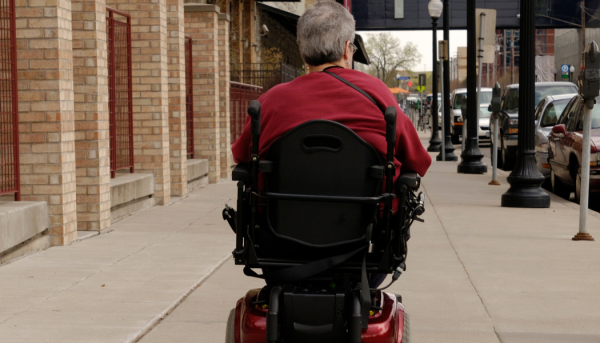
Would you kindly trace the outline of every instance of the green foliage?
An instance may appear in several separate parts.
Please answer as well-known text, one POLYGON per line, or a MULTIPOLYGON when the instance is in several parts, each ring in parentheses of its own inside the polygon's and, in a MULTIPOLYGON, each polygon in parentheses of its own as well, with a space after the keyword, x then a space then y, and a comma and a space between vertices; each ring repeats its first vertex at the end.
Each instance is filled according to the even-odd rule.
POLYGON ((371 65, 366 68, 366 72, 378 78, 391 87, 396 86, 396 72, 400 69, 409 70, 421 62, 421 55, 418 51, 416 45, 411 42, 402 45, 400 40, 388 32, 366 35, 365 47, 371 61, 371 65))

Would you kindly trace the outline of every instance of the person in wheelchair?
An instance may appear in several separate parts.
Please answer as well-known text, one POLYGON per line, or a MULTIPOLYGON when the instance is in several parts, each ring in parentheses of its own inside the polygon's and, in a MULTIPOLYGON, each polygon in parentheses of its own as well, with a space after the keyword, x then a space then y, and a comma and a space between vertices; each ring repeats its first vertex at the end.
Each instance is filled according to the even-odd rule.
POLYGON ((400 297, 377 289, 387 274, 393 273, 393 283, 404 270, 410 225, 424 210, 424 195, 415 196, 420 184, 418 174, 424 176, 431 163, 431 158, 422 145, 410 120, 401 112, 395 99, 383 82, 366 74, 350 69, 354 47, 355 24, 352 16, 343 6, 331 1, 321 1, 306 10, 298 23, 298 42, 303 59, 309 66, 309 74, 275 87, 250 104, 248 118, 241 136, 231 146, 236 165, 232 178, 238 182, 237 212, 227 206, 223 213, 236 234, 235 263, 244 266, 244 274, 264 278, 267 284, 263 289, 249 291, 230 314, 226 341, 232 343, 264 343, 337 342, 342 343, 407 342, 407 318, 400 297), (263 269, 263 275, 258 275, 253 269, 263 269))

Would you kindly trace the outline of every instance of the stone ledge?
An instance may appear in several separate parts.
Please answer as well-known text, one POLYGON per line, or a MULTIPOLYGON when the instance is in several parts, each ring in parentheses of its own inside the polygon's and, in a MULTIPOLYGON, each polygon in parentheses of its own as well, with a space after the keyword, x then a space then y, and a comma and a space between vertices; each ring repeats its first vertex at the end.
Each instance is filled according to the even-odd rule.
POLYGON ((215 5, 204 4, 196 3, 188 3, 184 4, 184 12, 211 12, 220 13, 220 9, 219 6, 215 5))
POLYGON ((209 169, 209 164, 207 159, 187 159, 187 170, 188 182, 191 182, 195 180, 208 175, 209 169))
POLYGON ((111 179, 110 183, 111 197, 111 210, 116 207, 123 205, 138 199, 153 196, 154 192, 154 175, 152 174, 135 173, 131 174, 120 174, 118 173, 116 178, 111 179))
POLYGON ((28 240, 49 228, 49 217, 48 204, 45 202, 22 201, 16 202, 0 202, 0 254, 28 240))

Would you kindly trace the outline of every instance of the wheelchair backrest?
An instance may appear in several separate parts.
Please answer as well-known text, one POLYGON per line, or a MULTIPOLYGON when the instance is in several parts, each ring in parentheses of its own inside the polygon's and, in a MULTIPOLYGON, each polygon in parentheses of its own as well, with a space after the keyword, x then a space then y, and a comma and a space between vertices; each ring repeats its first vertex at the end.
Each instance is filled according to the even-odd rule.
MULTIPOLYGON (((382 194, 383 163, 380 154, 370 145, 348 128, 340 123, 324 120, 314 120, 305 123, 289 131, 274 142, 268 150, 262 163, 270 167, 263 170, 265 192, 278 194, 348 197, 373 197, 382 194)), ((337 246, 364 239, 368 225, 376 221, 378 204, 355 203, 346 201, 293 200, 274 197, 266 201, 265 216, 272 231, 279 238, 315 247, 337 246)))

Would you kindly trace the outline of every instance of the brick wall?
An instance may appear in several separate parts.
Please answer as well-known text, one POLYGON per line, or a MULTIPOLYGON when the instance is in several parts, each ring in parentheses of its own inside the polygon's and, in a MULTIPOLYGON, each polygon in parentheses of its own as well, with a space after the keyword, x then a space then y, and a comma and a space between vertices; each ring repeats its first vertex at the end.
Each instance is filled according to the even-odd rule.
POLYGON ((220 180, 221 172, 219 102, 218 85, 219 81, 218 70, 218 21, 219 7, 213 5, 185 4, 185 34, 193 38, 193 63, 192 67, 194 90, 194 148, 196 158, 209 159, 209 181, 213 183, 220 180))
POLYGON ((77 230, 88 230, 101 231, 110 227, 110 168, 109 135, 108 86, 107 51, 106 24, 106 0, 72 0, 73 55, 75 127, 75 147, 77 174, 77 230))
POLYGON ((74 134, 73 70, 71 18, 71 2, 50 0, 17 0, 16 5, 17 45, 19 102, 21 178, 22 200, 48 201, 49 207, 51 244, 56 245, 68 244, 76 238, 76 178, 74 134))
POLYGON ((185 196, 187 193, 187 155, 186 122, 185 61, 185 42, 184 23, 183 0, 167 0, 168 57, 169 79, 169 121, 170 153, 171 183, 171 194, 174 196, 185 196))
POLYGON ((155 185, 155 191, 154 195, 157 204, 169 203, 171 196, 171 184, 169 154, 169 109, 167 52, 168 48, 167 31, 167 0, 109 0, 106 5, 131 14, 132 32, 132 54, 134 161, 136 173, 154 173, 155 185))

